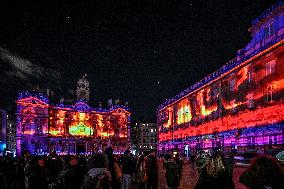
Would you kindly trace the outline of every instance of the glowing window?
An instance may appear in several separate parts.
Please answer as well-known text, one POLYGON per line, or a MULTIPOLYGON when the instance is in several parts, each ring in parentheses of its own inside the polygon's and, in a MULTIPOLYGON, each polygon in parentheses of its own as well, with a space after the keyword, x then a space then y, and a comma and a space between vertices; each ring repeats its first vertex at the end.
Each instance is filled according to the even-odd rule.
POLYGON ((248 102, 248 108, 254 108, 254 94, 253 93, 249 93, 247 96, 248 102))
POLYGON ((277 61, 273 60, 266 63, 266 76, 267 76, 274 73, 275 71, 275 66, 276 62, 277 61))
POLYGON ((236 81, 237 80, 233 79, 231 80, 230 81, 230 91, 234 91, 235 89, 236 81))
POLYGON ((273 102, 273 91, 267 91, 266 96, 266 100, 269 104, 269 102, 273 102))
POLYGON ((277 137, 275 134, 273 137, 273 145, 277 145, 278 144, 277 137))
POLYGON ((248 82, 250 83, 254 81, 254 74, 253 70, 250 70, 248 73, 248 82))

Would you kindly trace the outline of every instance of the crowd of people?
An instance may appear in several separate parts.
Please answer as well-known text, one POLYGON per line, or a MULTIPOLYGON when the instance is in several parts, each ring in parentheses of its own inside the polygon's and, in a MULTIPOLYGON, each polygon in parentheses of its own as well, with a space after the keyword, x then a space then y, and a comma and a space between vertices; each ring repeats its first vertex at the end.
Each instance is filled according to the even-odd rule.
MULTIPOLYGON (((231 189, 238 188, 234 183, 233 179, 234 165, 234 158, 233 154, 230 154, 225 157, 220 151, 211 154, 201 150, 196 157, 193 153, 190 156, 190 162, 192 170, 197 169, 199 174, 198 180, 195 185, 193 189, 207 189, 211 188, 218 189, 231 189)), ((269 155, 260 155, 253 159, 252 158, 251 166, 240 176, 239 181, 250 189, 282 189, 284 186, 284 172, 283 167, 276 158, 269 155)), ((180 158, 167 155, 165 158, 164 167, 166 170, 166 178, 168 189, 178 189, 180 186, 180 181, 182 177, 182 169, 183 163, 180 158)))
MULTIPOLYGON (((162 172, 159 168, 158 163, 158 158, 153 150, 147 155, 141 154, 135 156, 127 149, 122 156, 113 154, 112 148, 108 148, 102 153, 97 153, 89 156, 79 155, 70 155, 60 156, 53 152, 46 156, 33 156, 26 152, 22 157, 12 158, 12 156, 0 157, 0 188, 3 189, 158 189, 158 175, 162 172)), ((205 189, 209 188, 220 189, 231 189, 236 188, 233 181, 233 177, 234 161, 233 156, 224 157, 222 153, 218 152, 213 154, 209 154, 204 151, 200 151, 196 157, 193 153, 188 161, 179 157, 179 154, 165 155, 160 159, 163 164, 162 169, 164 169, 166 182, 168 189, 178 189, 183 175, 184 164, 191 163, 190 169, 194 171, 197 169, 199 174, 199 178, 194 188, 197 189, 205 189)), ((275 158, 267 155, 263 155, 254 159, 251 166, 239 178, 240 182, 252 189, 279 189, 284 187, 284 175, 283 168, 275 158)))
POLYGON ((33 156, 26 152, 22 157, 12 158, 12 156, 0 157, 0 188, 3 189, 84 189, 137 189, 151 188, 156 189, 158 186, 158 168, 156 155, 153 150, 146 157, 142 154, 135 156, 128 150, 125 151, 123 155, 114 155, 112 148, 108 148, 102 153, 97 153, 89 156, 81 155, 70 155, 60 156, 53 152, 46 156, 33 156))

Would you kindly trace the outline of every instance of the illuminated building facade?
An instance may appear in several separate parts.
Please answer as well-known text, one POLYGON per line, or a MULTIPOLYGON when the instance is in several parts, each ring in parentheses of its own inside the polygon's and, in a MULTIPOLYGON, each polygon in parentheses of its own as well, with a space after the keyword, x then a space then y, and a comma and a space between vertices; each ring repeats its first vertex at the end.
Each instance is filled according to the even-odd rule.
POLYGON ((6 134, 7 118, 7 111, 3 109, 0 108, 0 154, 1 154, 5 151, 6 147, 6 134))
POLYGON ((69 153, 71 154, 82 153, 86 154, 101 151, 108 146, 112 146, 115 153, 120 153, 129 147, 129 131, 130 113, 125 105, 112 105, 107 109, 90 107, 87 102, 89 97, 88 84, 85 76, 78 81, 77 90, 77 102, 73 105, 64 105, 62 99, 60 104, 50 104, 48 98, 44 93, 28 92, 23 92, 19 94, 17 102, 17 154, 21 154, 26 150, 34 154, 39 154, 48 153, 52 151, 65 154, 69 153), (81 84, 83 79, 86 84, 81 84))
POLYGON ((283 149, 284 139, 284 47, 284 3, 280 1, 251 22, 252 26, 249 30, 252 35, 252 40, 248 43, 246 47, 238 51, 236 57, 216 71, 172 98, 166 101, 158 107, 157 114, 157 120, 159 135, 159 153, 164 153, 176 150, 187 155, 191 152, 195 152, 201 149, 215 150, 219 149, 225 152, 234 152, 255 151, 266 153, 283 149))

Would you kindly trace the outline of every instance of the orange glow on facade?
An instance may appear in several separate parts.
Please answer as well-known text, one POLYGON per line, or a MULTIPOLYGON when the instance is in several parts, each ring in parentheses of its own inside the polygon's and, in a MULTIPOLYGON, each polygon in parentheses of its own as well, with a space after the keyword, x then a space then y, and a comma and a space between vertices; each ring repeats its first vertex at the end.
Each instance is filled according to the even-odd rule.
MULTIPOLYGON (((201 91, 197 93, 197 101, 200 107, 200 112, 202 116, 207 116, 211 114, 212 112, 217 110, 217 106, 215 105, 211 107, 206 108, 204 98, 205 100, 204 95, 204 89, 201 90, 201 91)), ((207 94, 207 98, 205 99, 210 100, 210 96, 209 95, 210 89, 208 89, 207 94)), ((199 112, 198 113, 199 115, 199 112)))
POLYGON ((32 130, 27 130, 22 133, 28 135, 32 135, 36 132, 32 130))
MULTIPOLYGON (((85 152, 98 151, 102 150, 102 146, 109 145, 115 145, 117 139, 124 144, 128 143, 129 133, 129 123, 130 113, 123 107, 117 106, 113 107, 109 110, 105 109, 95 109, 91 108, 84 102, 79 102, 72 106, 56 105, 48 104, 48 100, 45 96, 34 93, 25 92, 23 96, 22 94, 17 101, 17 136, 21 136, 17 142, 17 152, 21 153, 23 149, 29 148, 33 153, 37 153, 35 148, 42 149, 45 153, 53 150, 57 150, 62 152, 75 153, 77 148, 81 148, 81 143, 84 143, 84 148, 85 152), (45 101, 42 100, 38 97, 41 96, 45 101)), ((116 145, 115 150, 121 151, 125 150, 126 146, 120 146, 116 145)))
POLYGON ((160 146, 158 151, 163 152, 173 148, 186 151, 182 143, 187 143, 187 150, 196 151, 209 146, 213 148, 223 146, 223 150, 231 151, 230 147, 237 149, 240 138, 243 147, 258 150, 254 145, 262 145, 262 150, 268 150, 274 144, 279 147, 283 144, 284 118, 284 27, 284 19, 278 15, 283 15, 284 4, 279 3, 255 21, 260 23, 257 25, 253 25, 252 41, 244 48, 238 51, 236 58, 226 64, 221 68, 160 105, 157 114, 157 120, 160 146), (184 102, 189 99, 191 117, 187 124, 183 124, 182 117, 184 102), (269 18, 270 22, 276 22, 273 24, 274 30, 270 37, 262 36, 267 27, 265 18, 269 11, 271 11, 269 18), (170 119, 162 113, 167 109, 173 109, 174 113, 170 119), (269 135, 263 131, 268 128, 269 135), (281 145, 278 141, 282 141, 281 145))
POLYGON ((210 108, 206 109, 206 108, 203 104, 201 107, 201 114, 204 116, 208 116, 209 115, 213 112, 217 110, 217 106, 214 106, 210 108))
POLYGON ((189 101, 187 100, 183 100, 179 105, 178 114, 177 112, 178 116, 177 114, 178 118, 177 123, 179 124, 186 123, 190 121, 192 117, 191 114, 191 109, 189 103, 189 101))
MULTIPOLYGON (((211 121, 207 123, 202 124, 197 127, 192 127, 180 129, 176 130, 174 135, 182 137, 178 138, 183 138, 186 136, 194 136, 207 134, 211 134, 216 131, 219 132, 231 130, 236 129, 246 128, 264 125, 270 123, 275 123, 281 120, 284 120, 284 103, 277 105, 273 105, 273 106, 252 111, 247 110, 243 114, 239 114, 234 116, 227 116, 219 119, 215 121, 211 121)), ((168 140, 171 140, 171 133, 159 133, 159 140, 160 142, 168 140)))
POLYGON ((68 129, 69 130, 69 134, 77 136, 91 136, 93 133, 93 128, 91 126, 89 113, 81 112, 77 112, 75 113, 74 113, 72 122, 68 129))
POLYGON ((222 102, 225 109, 228 110, 236 108, 239 106, 247 103, 247 101, 243 102, 237 102, 234 100, 230 101, 229 103, 223 102, 222 102))
POLYGON ((171 126, 172 122, 172 114, 173 112, 171 107, 169 107, 168 109, 167 107, 166 114, 167 114, 166 117, 168 117, 167 123, 166 121, 163 125, 165 128, 169 128, 171 126))
POLYGON ((238 72, 237 77, 239 77, 238 81, 237 82, 235 90, 236 89, 247 79, 248 74, 248 70, 247 66, 245 67, 239 71, 239 74, 238 72))

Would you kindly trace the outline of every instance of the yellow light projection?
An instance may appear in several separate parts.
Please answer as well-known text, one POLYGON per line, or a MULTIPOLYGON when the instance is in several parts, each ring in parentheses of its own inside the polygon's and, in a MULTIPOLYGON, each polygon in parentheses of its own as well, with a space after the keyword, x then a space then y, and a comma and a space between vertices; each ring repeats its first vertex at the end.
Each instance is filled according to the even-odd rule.
POLYGON ((218 109, 217 105, 213 106, 209 108, 206 108, 205 105, 203 91, 204 93, 204 89, 202 89, 199 93, 198 91, 197 97, 197 101, 200 107, 201 115, 204 116, 210 115, 212 112, 217 110, 218 109))
POLYGON ((90 125, 89 127, 89 120, 90 118, 88 114, 83 112, 79 112, 81 113, 77 113, 73 116, 74 122, 69 128, 69 132, 71 135, 84 136, 88 136, 93 135, 93 129, 90 125))
POLYGON ((177 117, 178 115, 177 123, 180 124, 188 122, 192 119, 191 110, 190 106, 189 101, 190 100, 186 99, 182 101, 178 104, 178 108, 177 117))
POLYGON ((58 110, 54 116, 55 117, 50 117, 50 120, 52 124, 51 123, 49 134, 54 135, 64 135, 65 131, 65 117, 66 111, 60 110, 58 110))

